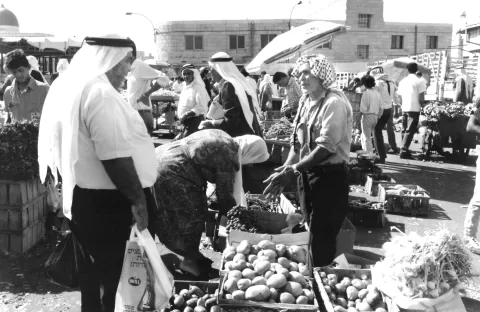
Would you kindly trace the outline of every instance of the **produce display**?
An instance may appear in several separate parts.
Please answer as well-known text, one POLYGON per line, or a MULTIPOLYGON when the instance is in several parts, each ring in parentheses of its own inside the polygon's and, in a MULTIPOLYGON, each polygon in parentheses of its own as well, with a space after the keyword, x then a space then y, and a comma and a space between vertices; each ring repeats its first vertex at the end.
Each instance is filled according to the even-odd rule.
POLYGON ((236 230, 240 231, 253 233, 257 233, 259 230, 256 225, 256 217, 254 211, 256 210, 250 207, 249 208, 241 206, 234 206, 227 214, 228 219, 226 229, 227 233, 231 230, 236 230))
POLYGON ((384 209, 384 205, 383 203, 373 202, 367 200, 363 198, 361 199, 349 199, 349 207, 354 210, 357 209, 369 209, 380 210, 384 209))
POLYGON ((38 140, 39 128, 37 122, 34 121, 30 122, 24 122, 4 125, 0 130, 0 175, 2 179, 17 180, 28 180, 38 178, 39 174, 38 157, 38 140))
POLYGON ((179 94, 173 91, 164 89, 159 89, 151 94, 151 96, 157 96, 174 97, 178 97, 179 95, 179 94))
POLYGON ((286 136, 290 136, 293 132, 293 128, 291 123, 289 122, 287 118, 283 117, 274 124, 269 128, 265 135, 267 137, 286 136))
POLYGON ((393 285, 405 296, 411 298, 437 298, 451 289, 463 289, 463 282, 471 276, 472 264, 469 254, 459 236, 450 232, 446 229, 435 229, 426 231, 424 236, 413 233, 404 236, 396 237, 382 246, 386 253, 384 259, 376 265, 386 284, 393 285))
POLYGON ((406 187, 403 185, 398 184, 398 185, 393 186, 386 190, 386 194, 389 195, 405 196, 420 197, 428 197, 428 193, 424 190, 413 189, 406 187))
POLYGON ((287 246, 283 244, 276 244, 268 240, 263 240, 255 245, 250 244, 246 239, 236 247, 230 246, 226 248, 223 255, 225 261, 225 270, 228 271, 223 286, 224 299, 247 300, 274 303, 301 304, 314 304, 314 294, 308 279, 309 270, 306 264, 308 256, 306 250, 299 246, 287 246))
POLYGON ((373 285, 367 274, 360 274, 360 276, 355 276, 355 274, 341 278, 335 273, 328 274, 323 271, 319 273, 324 288, 330 300, 335 312, 361 312, 366 311, 383 312, 387 312, 385 302, 383 302, 381 294, 378 288, 373 285))
POLYGON ((198 287, 194 285, 190 285, 188 289, 182 289, 176 294, 170 298, 170 305, 171 305, 169 309, 163 309, 163 312, 219 312, 220 309, 217 303, 218 288, 214 294, 207 294, 202 290, 198 287))
POLYGON ((435 102, 426 105, 423 109, 423 112, 427 118, 427 121, 432 122, 438 122, 442 114, 448 117, 453 119, 462 116, 469 116, 473 111, 473 105, 469 104, 470 105, 465 105, 461 102, 451 103, 435 102))
POLYGON ((248 207, 254 210, 260 211, 271 212, 276 212, 277 210, 276 206, 277 205, 272 202, 265 199, 262 199, 257 196, 253 196, 249 193, 247 193, 246 196, 248 207))

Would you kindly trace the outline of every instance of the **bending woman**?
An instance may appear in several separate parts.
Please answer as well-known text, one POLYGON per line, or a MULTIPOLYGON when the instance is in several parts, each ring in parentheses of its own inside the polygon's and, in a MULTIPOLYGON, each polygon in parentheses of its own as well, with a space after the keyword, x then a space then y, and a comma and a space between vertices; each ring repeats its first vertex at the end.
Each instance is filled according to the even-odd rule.
POLYGON ((157 180, 154 187, 159 211, 154 221, 155 232, 158 236, 160 241, 171 250, 184 258, 180 265, 180 269, 193 275, 198 276, 203 269, 210 268, 212 262, 199 251, 199 246, 207 217, 207 205, 206 188, 207 182, 216 183, 217 187, 217 196, 220 212, 225 215, 233 207, 242 202, 243 194, 241 175, 241 165, 266 161, 269 156, 265 142, 259 136, 249 135, 233 138, 221 130, 204 130, 192 134, 186 138, 163 145, 156 149, 157 159, 157 180))

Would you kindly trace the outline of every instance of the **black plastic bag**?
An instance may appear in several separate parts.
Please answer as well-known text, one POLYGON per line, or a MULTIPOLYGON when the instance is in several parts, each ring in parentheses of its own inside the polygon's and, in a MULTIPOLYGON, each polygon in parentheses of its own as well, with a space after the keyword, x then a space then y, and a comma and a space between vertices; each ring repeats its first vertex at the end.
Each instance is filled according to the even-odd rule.
POLYGON ((70 288, 77 288, 79 285, 79 270, 92 265, 92 259, 88 253, 80 244, 72 230, 72 226, 71 222, 65 217, 65 221, 68 228, 67 234, 61 241, 50 256, 45 263, 45 273, 46 277, 50 282, 70 288))

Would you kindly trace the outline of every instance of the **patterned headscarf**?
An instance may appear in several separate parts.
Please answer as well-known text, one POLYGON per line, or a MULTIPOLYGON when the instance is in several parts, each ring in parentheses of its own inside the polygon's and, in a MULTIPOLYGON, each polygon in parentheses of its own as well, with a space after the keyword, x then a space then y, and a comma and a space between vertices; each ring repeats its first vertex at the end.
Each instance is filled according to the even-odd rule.
POLYGON ((317 55, 303 56, 298 59, 293 70, 292 75, 298 78, 299 74, 299 68, 306 63, 309 64, 310 69, 312 74, 319 79, 323 80, 323 87, 327 88, 331 87, 336 80, 336 73, 333 65, 322 53, 317 55))

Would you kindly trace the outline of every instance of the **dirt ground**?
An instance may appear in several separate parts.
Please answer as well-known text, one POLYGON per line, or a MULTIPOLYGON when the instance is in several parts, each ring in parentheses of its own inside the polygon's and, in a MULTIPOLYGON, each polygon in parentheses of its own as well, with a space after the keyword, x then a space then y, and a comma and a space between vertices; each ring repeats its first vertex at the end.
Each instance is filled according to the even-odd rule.
MULTIPOLYGON (((431 194, 431 210, 428 217, 413 217, 387 214, 387 224, 383 229, 357 226, 355 245, 355 254, 370 259, 379 259, 382 255, 382 245, 392 237, 400 234, 391 228, 395 227, 406 233, 415 232, 422 233, 427 229, 444 226, 453 232, 463 235, 463 223, 466 211, 466 207, 472 195, 475 181, 475 173, 476 155, 469 156, 466 164, 458 164, 448 158, 437 158, 433 161, 402 160, 394 155, 388 155, 387 163, 380 166, 386 174, 390 175, 399 183, 420 185, 431 194)), ((43 240, 24 256, 18 256, 0 253, 0 311, 37 312, 80 312, 80 294, 78 290, 72 290, 52 284, 46 280, 43 271, 43 264, 54 248, 56 241, 56 237, 51 237, 47 240, 43 240)), ((465 297, 480 300, 480 256, 472 255, 472 259, 474 266, 474 276, 465 293, 465 297)), ((480 311, 479 302, 469 301, 468 311, 480 311)), ((367 197, 359 187, 354 189, 351 195, 367 197)), ((215 265, 219 263, 219 253, 209 253, 216 260, 215 265)), ((419 146, 414 144, 412 148, 418 150, 419 146)))

